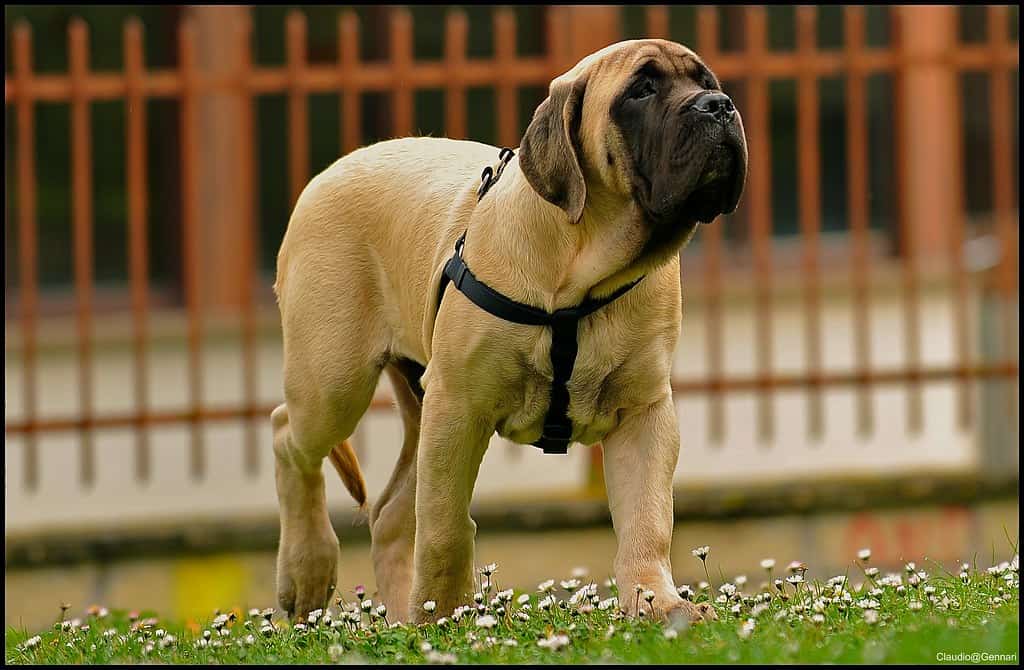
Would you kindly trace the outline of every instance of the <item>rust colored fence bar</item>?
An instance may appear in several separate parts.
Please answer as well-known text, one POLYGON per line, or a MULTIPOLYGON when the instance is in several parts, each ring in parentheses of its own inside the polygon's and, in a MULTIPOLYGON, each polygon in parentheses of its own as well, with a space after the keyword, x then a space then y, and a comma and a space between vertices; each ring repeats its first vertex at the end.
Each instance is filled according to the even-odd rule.
MULTIPOLYGON (((806 70, 797 79, 797 125, 799 214, 802 248, 801 265, 804 282, 804 309, 805 363, 811 383, 807 400, 808 422, 808 434, 817 441, 824 433, 824 410, 820 386, 816 381, 820 375, 822 362, 820 286, 819 268, 821 216, 821 194, 818 79, 813 72, 806 70)), ((816 8, 801 5, 796 11, 797 29, 797 49, 806 61, 812 59, 816 44, 816 8)))
MULTIPOLYGON (((772 294, 771 233, 772 229, 771 190, 771 152, 768 98, 768 80, 760 65, 766 50, 766 9, 754 6, 746 8, 744 14, 749 65, 746 91, 744 123, 748 139, 749 155, 747 209, 756 282, 755 293, 756 365, 759 377, 772 375, 773 341, 771 304, 772 294)), ((758 395, 758 434, 763 443, 769 443, 774 435, 774 403, 769 389, 758 395)))
POLYGON ((409 74, 412 66, 412 55, 413 43, 412 20, 409 11, 403 8, 392 8, 389 15, 390 23, 391 61, 394 83, 391 89, 393 117, 392 135, 397 138, 413 134, 414 126, 413 90, 412 79, 409 74))
POLYGON ((203 430, 200 420, 202 413, 202 355, 201 351, 202 311, 202 298, 200 292, 200 262, 197 177, 198 163, 197 97, 194 87, 196 64, 196 28, 191 17, 182 20, 179 32, 179 65, 182 79, 181 114, 181 174, 184 282, 186 307, 188 315, 187 337, 188 343, 188 367, 189 389, 188 400, 191 407, 190 473, 195 480, 205 475, 205 457, 203 430))
MULTIPOLYGON (((982 364, 964 368, 945 366, 912 370, 901 369, 869 371, 866 376, 859 372, 823 372, 820 378, 820 384, 825 387, 843 387, 860 385, 866 382, 873 385, 904 384, 912 380, 922 383, 946 381, 955 378, 1012 378, 1018 376, 1018 363, 1004 362, 991 364, 982 364)), ((729 391, 758 391, 805 388, 809 382, 807 376, 799 374, 776 374, 768 377, 757 376, 728 378, 720 384, 723 389, 729 391)), ((689 380, 673 380, 673 391, 679 393, 706 393, 710 387, 709 381, 703 379, 689 380)))
POLYGON ((445 64, 448 74, 448 82, 445 88, 445 126, 447 136, 457 139, 464 139, 467 135, 466 98, 466 88, 462 78, 462 70, 464 69, 467 45, 468 23, 463 11, 452 11, 446 16, 445 49, 445 64))
POLYGON ((361 109, 360 90, 356 83, 356 74, 358 65, 359 39, 357 16, 351 11, 346 11, 341 14, 338 27, 339 45, 337 74, 342 92, 341 101, 341 136, 342 153, 347 153, 360 146, 362 137, 361 126, 362 120, 361 109))
MULTIPOLYGON (((953 359, 959 367, 964 368, 970 364, 970 343, 969 332, 973 323, 968 308, 969 279, 964 259, 966 232, 966 182, 963 167, 963 145, 959 133, 950 144, 951 164, 950 168, 955 174, 954 182, 957 186, 950 195, 953 205, 949 213, 948 248, 948 258, 951 288, 951 320, 953 359)), ((971 381, 968 377, 960 377, 956 386, 956 410, 958 426, 962 431, 970 428, 972 408, 971 381)), ((953 119, 953 127, 957 129, 963 128, 960 104, 947 111, 953 119)))
MULTIPOLYGON (((18 206, 18 252, 21 332, 23 343, 23 412, 27 425, 35 426, 37 411, 36 362, 36 321, 38 306, 38 282, 37 259, 38 250, 37 229, 34 104, 29 93, 17 97, 16 104, 17 138, 16 159, 18 206)), ((14 77, 16 84, 26 92, 31 90, 32 68, 32 53, 31 32, 27 23, 19 22, 13 32, 14 77)), ((32 429, 24 437, 24 479, 26 488, 33 490, 38 486, 39 464, 36 432, 32 429)))
MULTIPOLYGON (((399 84, 391 63, 361 62, 353 72, 351 84, 363 92, 388 92, 399 84)), ((88 97, 96 101, 119 100, 124 96, 126 86, 123 74, 94 73, 78 85, 88 97)), ((442 88, 447 81, 443 62, 429 62, 410 65, 404 83, 409 89, 442 88)), ((40 75, 32 80, 30 95, 41 102, 67 101, 72 83, 67 75, 40 75)), ((149 97, 175 98, 180 96, 183 90, 180 73, 172 70, 154 70, 148 74, 143 88, 149 97)), ((251 87, 254 94, 279 94, 287 91, 289 79, 287 68, 262 67, 253 69, 251 87)), ((510 72, 514 84, 539 84, 548 80, 549 61, 543 57, 519 58, 510 72)), ((311 93, 330 93, 338 91, 337 65, 315 65, 306 68, 307 91, 311 93)), ((467 60, 463 74, 468 86, 496 85, 494 61, 482 59, 467 60)), ((233 74, 203 74, 197 76, 192 86, 196 93, 224 92, 231 90, 233 74)), ((17 99, 19 90, 15 82, 6 82, 5 101, 9 103, 17 99)))
MULTIPOLYGON (((80 435, 80 474, 83 484, 90 485, 95 481, 95 464, 94 443, 91 425, 93 410, 92 341, 93 245, 92 142, 90 102, 82 90, 73 85, 71 95, 72 221, 73 231, 74 281, 75 289, 79 376, 78 392, 80 401, 80 409, 84 422, 80 435)), ((73 83, 84 80, 89 67, 88 54, 88 27, 82 19, 74 19, 69 26, 69 67, 73 83)))
MULTIPOLYGON (((997 272, 997 282, 1002 330, 1002 359, 1019 359, 1019 351, 1015 357, 1014 345, 1019 343, 1019 316, 1013 313, 1014 302, 1019 300, 1019 269, 1018 265, 1019 219, 1014 206, 1013 171, 1013 122, 1011 114, 1010 76, 1011 68, 1000 59, 1000 54, 1010 47, 1007 34, 1009 9, 1003 6, 989 8, 988 30, 991 47, 990 83, 991 89, 990 115, 993 170, 993 205, 996 234, 999 240, 1000 256, 997 272)), ((1019 385, 1011 385, 1007 394, 1008 414, 1014 427, 1019 419, 1019 385)))
MULTIPOLYGON (((844 9, 844 38, 848 69, 846 77, 847 169, 848 214, 852 245, 851 282, 853 289, 854 360, 856 368, 863 376, 871 368, 871 327, 869 305, 870 281, 868 211, 868 160, 865 77, 861 67, 861 55, 864 43, 864 7, 847 5, 844 9)), ((857 400, 858 432, 865 437, 873 432, 872 396, 866 383, 858 387, 857 400)))
MULTIPOLYGON (((289 85, 288 95, 289 151, 289 173, 291 180, 291 201, 293 206, 309 179, 309 118, 305 71, 306 53, 306 21, 305 14, 297 10, 292 10, 286 17, 286 44, 289 85)), ((248 55, 250 51, 247 39, 242 52, 248 55)), ((242 144, 250 141, 247 137, 242 144)))
POLYGON ((653 6, 646 9, 646 23, 647 37, 659 39, 669 39, 670 34, 669 25, 669 11, 667 6, 653 6))
POLYGON ((136 478, 141 481, 148 481, 150 473, 149 435, 143 423, 149 409, 147 352, 148 270, 147 192, 146 125, 145 99, 142 94, 141 83, 144 73, 143 30, 141 21, 132 18, 124 26, 124 52, 127 88, 125 104, 127 160, 126 165, 126 184, 128 208, 128 233, 129 276, 133 322, 133 335, 135 408, 140 420, 136 427, 136 478))
MULTIPOLYGON (((864 51, 861 64, 865 74, 886 73, 898 67, 937 62, 957 70, 990 68, 994 62, 1003 67, 1017 67, 1019 54, 1014 46, 994 53, 989 46, 974 47, 965 45, 937 61, 933 59, 900 58, 888 48, 872 48, 864 51)), ((757 63, 757 70, 766 78, 792 78, 808 67, 819 77, 842 75, 845 71, 845 56, 840 52, 819 52, 812 63, 802 63, 796 54, 767 52, 757 63)), ((352 85, 364 91, 386 92, 396 85, 396 76, 390 64, 362 63, 353 73, 352 85)), ((84 94, 96 101, 122 99, 126 90, 125 77, 120 73, 93 73, 79 85, 84 94)), ((41 75, 31 79, 29 95, 39 102, 66 101, 70 95, 71 81, 69 75, 41 75)), ((516 58, 511 74, 516 85, 545 84, 549 79, 551 61, 547 58, 516 58)), ((143 87, 147 97, 179 97, 183 91, 180 73, 172 70, 155 70, 148 73, 143 87)), ((414 63, 408 71, 406 85, 413 89, 444 87, 447 73, 443 62, 414 63)), ((252 93, 257 94, 285 93, 288 86, 287 68, 253 68, 252 93)), ((307 90, 311 93, 337 92, 338 83, 337 65, 320 65, 307 67, 307 90)), ((750 72, 750 57, 745 54, 720 54, 714 64, 716 74, 722 78, 742 78, 750 72)), ((463 75, 467 86, 495 85, 494 61, 482 59, 467 60, 463 75)), ((213 75, 198 76, 193 84, 194 92, 205 93, 231 90, 231 75, 213 75)), ((6 81, 5 102, 10 103, 16 100, 21 90, 15 81, 6 81)), ((556 7, 552 23, 562 21, 556 7)))
POLYGON ((1020 67, 1015 63, 1009 64, 999 55, 1009 47, 1007 34, 1008 22, 1008 6, 997 6, 989 9, 989 31, 992 47, 990 70, 992 97, 990 107, 991 138, 994 167, 993 190, 993 200, 996 217, 996 230, 1002 244, 999 269, 1000 284, 1007 298, 1015 296, 1019 270, 1018 265, 1017 228, 1014 224, 1013 153, 1013 126, 1009 77, 1013 69, 1020 67))
POLYGON ((513 12, 507 8, 495 9, 493 17, 495 58, 497 135, 499 145, 503 147, 518 147, 519 137, 519 118, 516 80, 513 76, 514 71, 512 64, 515 58, 517 26, 513 12))
MULTIPOLYGON (((238 165, 239 175, 238 206, 243 224, 240 232, 239 249, 240 259, 239 270, 242 274, 240 302, 241 308, 243 406, 249 410, 257 406, 258 362, 256 348, 255 290, 258 219, 255 206, 255 177, 256 173, 254 122, 254 104, 248 84, 251 68, 251 16, 246 12, 238 31, 240 61, 237 96, 239 113, 238 119, 240 140, 238 144, 238 165)), ((249 476, 255 476, 259 473, 260 455, 259 432, 264 425, 262 421, 258 422, 250 416, 245 422, 244 469, 249 476)), ((303 113, 303 122, 292 136, 293 151, 298 146, 306 147, 306 164, 308 169, 308 138, 307 115, 303 113)), ((305 52, 305 21, 300 26, 301 36, 299 53, 302 58, 296 63, 303 63, 305 52)))
MULTIPOLYGON (((723 377, 724 360, 723 351, 721 296, 722 292, 721 265, 723 228, 728 222, 722 221, 715 225, 703 227, 700 232, 705 246, 704 255, 705 266, 704 271, 708 376, 711 385, 708 405, 709 437, 712 445, 721 446, 725 435, 725 409, 721 386, 723 377)), ((716 9, 707 5, 697 8, 697 50, 707 62, 715 63, 718 52, 718 18, 716 9)))
MULTIPOLYGON (((938 383, 965 376, 974 379, 1001 379, 1012 380, 1020 374, 1016 363, 1005 362, 992 364, 982 364, 963 369, 948 366, 921 369, 915 372, 902 369, 876 371, 869 373, 868 381, 874 386, 906 384, 912 378, 923 383, 938 383)), ((678 379, 672 382, 673 392, 679 394, 706 394, 716 390, 732 392, 745 392, 766 390, 800 389, 807 387, 808 377, 798 374, 784 374, 767 377, 755 376, 734 377, 715 382, 706 378, 678 379)), ((151 411, 145 424, 152 427, 176 424, 193 420, 196 416, 203 422, 235 420, 242 418, 264 419, 277 405, 273 404, 249 408, 234 406, 205 408, 197 415, 191 411, 151 411)), ((33 424, 22 422, 8 423, 5 428, 7 435, 22 435, 33 431, 54 432, 81 430, 87 423, 81 417, 61 417, 38 420, 33 424)), ((139 420, 134 413, 99 415, 88 422, 94 429, 110 429, 135 426, 139 420)), ((819 382, 823 387, 848 387, 862 383, 863 377, 857 372, 823 372, 819 382)), ((376 397, 368 409, 372 411, 394 411, 395 403, 391 397, 376 397)))
MULTIPOLYGON (((900 8, 895 8, 890 14, 895 45, 901 56, 894 78, 894 127, 895 133, 894 170, 897 196, 896 215, 899 233, 904 327, 903 332, 903 342, 905 366, 914 372, 921 367, 919 295, 917 273, 917 233, 908 213, 906 194, 908 180, 906 170, 907 163, 905 134, 907 130, 902 125, 906 118, 907 102, 905 98, 903 81, 906 77, 907 62, 905 45, 902 38, 904 17, 900 8)), ((912 434, 920 433, 923 425, 923 398, 919 381, 912 377, 907 384, 907 427, 912 434)))
MULTIPOLYGON (((992 133, 992 207, 995 218, 995 234, 999 241, 999 262, 996 272, 996 283, 999 300, 999 315, 1002 329, 1000 350, 1005 361, 1014 357, 1014 342, 1019 339, 1018 320, 1014 318, 1013 304, 1020 294, 1018 285, 1020 274, 1018 250, 1019 239, 1018 226, 1018 210, 1014 203, 1014 145, 1019 149, 1020 143, 1014 143, 1013 117, 1010 113, 1010 81, 1011 69, 997 55, 1011 47, 1007 32, 1009 25, 1010 11, 1008 7, 999 6, 988 9, 988 33, 992 46, 992 64, 989 73, 992 95, 990 106, 992 133)), ((1019 384, 1012 384, 1007 396, 1011 429, 1016 433, 1018 429, 1020 392, 1019 384)))
POLYGON ((545 62, 545 71, 547 81, 541 82, 546 88, 552 79, 566 71, 575 64, 569 51, 568 33, 570 29, 569 20, 569 7, 564 6, 551 6, 547 8, 545 24, 547 52, 547 58, 545 62))

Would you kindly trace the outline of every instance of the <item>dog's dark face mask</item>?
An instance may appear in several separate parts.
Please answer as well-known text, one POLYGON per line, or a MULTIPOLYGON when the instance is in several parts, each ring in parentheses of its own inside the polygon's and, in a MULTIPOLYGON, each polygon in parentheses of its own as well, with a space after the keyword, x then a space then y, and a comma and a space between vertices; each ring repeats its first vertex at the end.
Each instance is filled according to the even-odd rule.
POLYGON ((610 47, 607 53, 594 54, 571 71, 552 82, 548 97, 537 109, 520 145, 519 164, 535 192, 567 213, 570 224, 580 220, 589 194, 584 174, 601 174, 596 164, 607 160, 603 173, 616 172, 625 183, 618 184, 634 202, 646 231, 646 241, 635 260, 657 264, 677 252, 700 222, 709 223, 720 214, 735 210, 746 179, 747 151, 741 119, 731 100, 722 91, 716 78, 692 51, 678 44, 661 40, 640 40, 610 47), (580 137, 584 98, 597 95, 596 109, 608 116, 607 141, 599 152, 584 153, 580 137), (607 95, 609 74, 615 77, 614 89, 607 95))
POLYGON ((686 239, 698 222, 709 223, 720 214, 735 211, 744 185, 747 165, 747 149, 741 119, 730 98, 723 93, 716 78, 699 60, 691 56, 686 63, 686 75, 681 75, 678 68, 670 68, 660 59, 647 59, 636 66, 611 105, 611 118, 621 134, 629 158, 634 199, 651 229, 645 252, 650 254, 676 247, 686 239))

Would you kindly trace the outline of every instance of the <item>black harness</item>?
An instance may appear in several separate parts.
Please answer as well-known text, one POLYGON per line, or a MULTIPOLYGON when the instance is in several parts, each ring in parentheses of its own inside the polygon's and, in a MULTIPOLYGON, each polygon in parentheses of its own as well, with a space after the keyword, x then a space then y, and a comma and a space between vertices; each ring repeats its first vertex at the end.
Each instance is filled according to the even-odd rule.
MULTIPOLYGON (((588 299, 579 305, 550 312, 515 301, 488 286, 476 278, 462 257, 466 233, 462 233, 455 245, 454 254, 446 263, 440 283, 438 310, 449 282, 480 308, 504 320, 520 324, 552 327, 552 339, 550 355, 553 372, 550 403, 544 421, 542 437, 532 444, 547 453, 565 454, 572 439, 573 425, 568 415, 569 395, 567 384, 571 376, 578 351, 577 335, 579 322, 583 319, 627 292, 643 279, 642 277, 601 299, 588 299)), ((514 154, 511 149, 503 148, 499 155, 500 162, 496 172, 490 166, 484 170, 478 196, 478 203, 498 178, 514 154)))

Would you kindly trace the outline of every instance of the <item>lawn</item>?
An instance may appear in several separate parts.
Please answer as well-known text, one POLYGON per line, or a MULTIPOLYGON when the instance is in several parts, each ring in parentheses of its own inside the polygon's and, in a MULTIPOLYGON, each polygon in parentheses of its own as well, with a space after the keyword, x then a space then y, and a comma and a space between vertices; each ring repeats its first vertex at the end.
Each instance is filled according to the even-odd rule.
MULTIPOLYGON (((563 581, 548 580, 527 592, 502 590, 500 570, 487 565, 478 577, 480 592, 459 614, 422 627, 396 624, 391 614, 355 590, 341 595, 327 612, 313 613, 308 622, 292 626, 272 610, 215 612, 203 625, 185 625, 161 620, 151 613, 111 612, 95 605, 79 615, 69 609, 56 614, 53 628, 40 632, 6 630, 5 655, 6 663, 518 663, 854 663, 1017 662, 1019 646, 1019 560, 1014 550, 1013 558, 986 568, 973 564, 945 566, 928 561, 907 564, 900 573, 882 573, 872 566, 867 549, 852 560, 847 574, 813 580, 804 564, 776 565, 768 558, 749 576, 679 587, 681 594, 697 602, 713 601, 719 620, 691 625, 668 624, 622 616, 613 581, 594 582, 582 571, 563 581)), ((711 581, 713 558, 694 553, 711 581)), ((642 604, 653 593, 620 594, 642 604)))

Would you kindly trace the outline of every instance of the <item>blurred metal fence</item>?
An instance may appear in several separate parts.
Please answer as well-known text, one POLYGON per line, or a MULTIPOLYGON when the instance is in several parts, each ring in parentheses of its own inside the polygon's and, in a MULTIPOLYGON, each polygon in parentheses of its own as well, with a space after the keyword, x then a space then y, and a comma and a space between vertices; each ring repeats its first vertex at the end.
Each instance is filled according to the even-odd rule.
MULTIPOLYGON (((727 52, 718 48, 718 13, 711 7, 697 8, 696 49, 722 79, 744 83, 743 113, 751 158, 747 191, 736 219, 748 224, 754 291, 756 372, 750 375, 726 374, 722 341, 723 243, 721 226, 704 227, 701 246, 707 374, 674 380, 676 394, 709 394, 709 435, 719 443, 725 437, 724 394, 754 391, 757 395, 757 430, 766 441, 775 433, 773 395, 783 389, 806 389, 809 433, 820 434, 825 424, 822 389, 843 386, 856 388, 859 431, 872 432, 871 390, 884 384, 906 387, 911 430, 922 423, 921 386, 930 382, 956 380, 961 428, 972 423, 971 386, 984 379, 1017 380, 1017 206, 1013 170, 1015 145, 1009 76, 1018 69, 1018 45, 1008 37, 1007 7, 990 7, 988 41, 931 54, 905 42, 904 8, 889 8, 895 38, 885 48, 865 46, 864 7, 844 8, 844 44, 841 50, 823 50, 816 45, 816 8, 796 8, 797 50, 783 53, 768 49, 764 7, 742 9, 745 48, 727 52), (977 361, 969 347, 968 272, 964 262, 965 214, 962 195, 944 221, 921 222, 919 213, 909 212, 905 194, 916 193, 904 138, 919 101, 906 99, 906 81, 923 67, 949 72, 981 71, 991 73, 990 101, 993 221, 999 252, 998 266, 984 284, 994 288, 1003 344, 995 357, 977 361), (883 369, 875 363, 868 333, 873 260, 868 227, 868 153, 865 78, 879 72, 896 78, 892 103, 897 124, 896 164, 904 336, 905 365, 883 369), (823 370, 821 212, 818 83, 822 77, 844 75, 847 111, 849 285, 853 290, 854 366, 841 372, 823 370), (805 370, 781 375, 773 365, 773 254, 768 83, 775 78, 796 80, 801 292, 804 308, 805 370), (921 363, 918 294, 922 236, 946 224, 945 250, 936 260, 951 283, 953 360, 951 365, 927 366, 921 363)), ((233 95, 241 112, 235 119, 242 137, 252 138, 254 96, 285 93, 288 101, 288 179, 293 201, 309 178, 308 95, 326 92, 341 94, 343 151, 355 149, 360 142, 360 93, 390 90, 395 137, 413 133, 414 91, 427 87, 444 89, 446 134, 457 139, 467 135, 467 87, 490 86, 496 90, 496 132, 501 145, 516 146, 521 122, 515 99, 519 86, 545 85, 588 51, 587 26, 574 23, 568 7, 549 7, 543 57, 517 57, 515 17, 508 9, 494 12, 495 58, 466 58, 467 18, 457 10, 446 14, 444 58, 423 63, 412 58, 412 19, 404 9, 391 12, 389 62, 363 62, 358 59, 360 30, 354 14, 340 14, 337 63, 307 64, 304 15, 292 13, 286 23, 287 64, 283 67, 259 67, 252 64, 250 25, 220 37, 239 41, 245 62, 236 72, 211 74, 197 68, 195 21, 188 17, 179 25, 179 63, 172 69, 150 70, 144 65, 141 23, 124 25, 124 71, 90 71, 87 25, 75 20, 68 31, 69 71, 65 74, 33 73, 31 31, 23 24, 13 29, 13 75, 5 77, 5 103, 15 114, 19 287, 5 299, 16 304, 23 370, 23 416, 6 420, 6 434, 23 439, 23 482, 31 489, 39 478, 37 436, 63 431, 79 433, 82 483, 95 480, 94 430, 116 428, 135 431, 136 477, 146 480, 152 466, 147 430, 160 425, 190 424, 190 470, 197 478, 205 472, 207 453, 200 428, 205 422, 243 421, 247 427, 245 465, 252 474, 259 470, 256 433, 273 407, 257 401, 255 349, 257 302, 267 290, 256 269, 253 226, 243 226, 222 266, 212 271, 240 276, 238 301, 244 395, 240 404, 211 407, 202 396, 202 336, 204 329, 198 186, 200 103, 210 94, 233 95), (39 306, 34 107, 39 102, 71 103, 72 214, 79 413, 62 416, 40 416, 36 370, 39 306), (124 102, 126 124, 127 236, 134 356, 135 408, 123 413, 95 413, 93 398, 94 303, 91 165, 97 153, 90 136, 90 104, 104 99, 124 102), (188 350, 188 404, 176 410, 153 410, 148 400, 149 303, 145 100, 168 97, 180 101, 183 267, 188 350)), ((239 190, 226 194, 245 221, 254 221, 254 147, 245 140, 233 160, 242 168, 239 190)), ((668 8, 645 8, 647 35, 668 37, 668 8)), ((960 171, 960 138, 934 138, 952 147, 946 153, 960 171)), ((1016 421, 1016 390, 1007 401, 1006 416, 1016 421)), ((378 397, 371 410, 391 410, 392 402, 378 397)), ((616 36, 606 26, 589 40, 616 36)))

